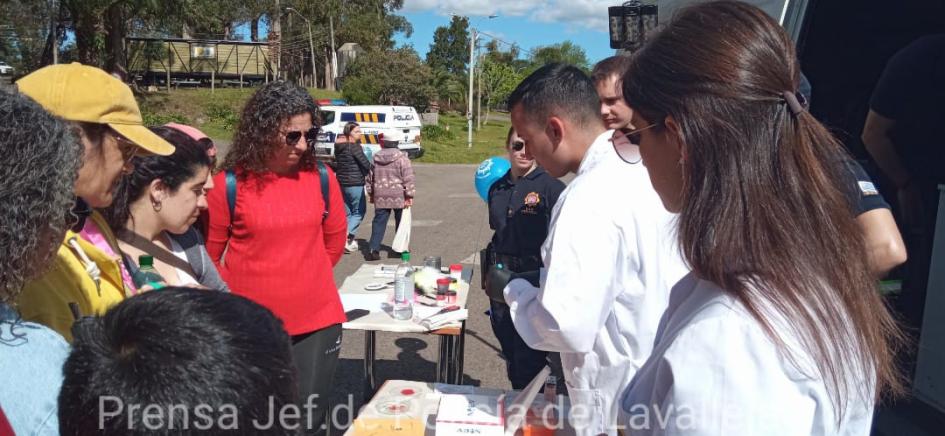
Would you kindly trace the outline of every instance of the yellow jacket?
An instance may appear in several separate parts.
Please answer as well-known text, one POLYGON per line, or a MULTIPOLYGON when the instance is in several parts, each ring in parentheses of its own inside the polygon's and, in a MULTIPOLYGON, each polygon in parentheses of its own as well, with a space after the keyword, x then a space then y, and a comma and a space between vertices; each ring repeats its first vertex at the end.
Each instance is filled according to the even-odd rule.
MULTIPOLYGON (((47 326, 61 334, 68 341, 72 341, 71 329, 74 318, 69 306, 71 302, 77 303, 81 315, 102 316, 108 309, 124 299, 126 292, 119 265, 120 259, 106 254, 71 230, 67 234, 48 270, 41 276, 28 283, 18 298, 18 308, 24 320, 36 322, 47 326), (95 274, 88 271, 79 250, 96 265, 100 273, 98 283, 92 278, 95 274)), ((101 215, 94 211, 89 218, 96 223, 115 252, 119 254, 117 240, 101 215)))

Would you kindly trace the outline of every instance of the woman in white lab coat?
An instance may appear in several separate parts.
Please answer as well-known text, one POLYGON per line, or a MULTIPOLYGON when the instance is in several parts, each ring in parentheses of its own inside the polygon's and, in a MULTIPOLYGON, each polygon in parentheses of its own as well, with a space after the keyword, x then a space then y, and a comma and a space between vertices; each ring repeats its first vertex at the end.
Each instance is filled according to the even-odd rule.
POLYGON ((874 404, 883 394, 901 392, 901 382, 894 366, 895 349, 904 340, 873 283, 859 228, 844 196, 843 148, 805 108, 798 96, 799 69, 792 42, 780 26, 756 7, 731 0, 698 4, 678 13, 668 26, 637 53, 623 80, 624 97, 634 109, 632 142, 640 146, 614 145, 622 159, 635 163, 641 155, 652 182, 668 210, 679 212, 678 233, 682 251, 693 272, 674 287, 656 338, 653 353, 634 378, 622 400, 622 421, 628 434, 715 435, 869 435, 874 404))

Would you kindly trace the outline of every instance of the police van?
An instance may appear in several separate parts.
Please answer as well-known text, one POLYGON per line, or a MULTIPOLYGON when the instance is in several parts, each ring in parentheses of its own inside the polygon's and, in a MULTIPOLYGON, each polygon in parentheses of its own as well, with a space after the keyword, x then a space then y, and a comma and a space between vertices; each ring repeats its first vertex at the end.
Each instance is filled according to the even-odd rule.
POLYGON ((362 144, 369 155, 379 150, 381 136, 386 140, 397 139, 399 149, 407 153, 408 157, 412 159, 422 156, 424 151, 421 146, 421 119, 415 108, 407 106, 385 106, 375 105, 351 106, 333 104, 320 106, 319 111, 321 128, 316 145, 316 155, 325 159, 332 159, 334 155, 334 146, 336 138, 343 133, 344 126, 350 122, 358 123, 362 132, 362 144))

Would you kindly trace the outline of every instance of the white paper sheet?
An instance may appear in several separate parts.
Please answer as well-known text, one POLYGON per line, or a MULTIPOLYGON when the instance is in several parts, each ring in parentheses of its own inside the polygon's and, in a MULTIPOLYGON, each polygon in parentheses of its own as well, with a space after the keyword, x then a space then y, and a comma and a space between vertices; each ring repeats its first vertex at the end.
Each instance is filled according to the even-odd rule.
POLYGON ((346 312, 357 309, 367 310, 371 312, 379 312, 383 311, 382 305, 387 301, 387 294, 341 294, 340 296, 344 310, 346 312))

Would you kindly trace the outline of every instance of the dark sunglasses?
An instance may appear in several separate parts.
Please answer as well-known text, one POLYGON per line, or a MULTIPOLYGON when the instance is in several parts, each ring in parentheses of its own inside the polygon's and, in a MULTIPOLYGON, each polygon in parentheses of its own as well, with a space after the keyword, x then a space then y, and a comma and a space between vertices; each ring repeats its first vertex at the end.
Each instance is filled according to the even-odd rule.
MULTIPOLYGON (((286 144, 290 146, 295 146, 302 137, 304 133, 300 131, 290 131, 285 133, 286 144)), ((315 141, 319 130, 316 126, 304 132, 305 139, 309 142, 315 141)))
POLYGON ((654 123, 645 127, 637 129, 622 129, 615 131, 613 138, 611 139, 614 148, 619 157, 624 161, 631 164, 638 164, 642 159, 640 152, 641 132, 661 125, 663 123, 654 123))
POLYGON ((520 151, 524 148, 525 144, 523 141, 514 141, 511 145, 511 150, 516 151, 520 151))

